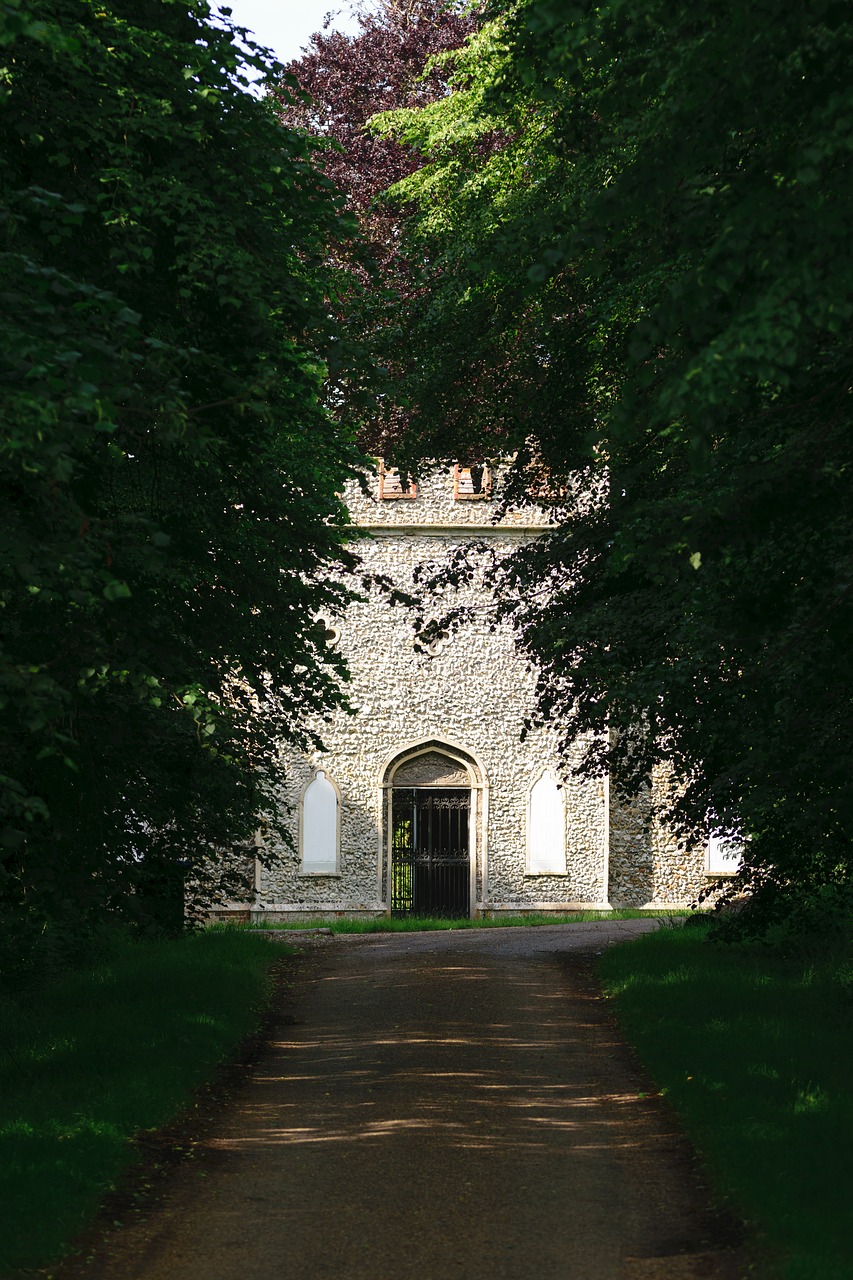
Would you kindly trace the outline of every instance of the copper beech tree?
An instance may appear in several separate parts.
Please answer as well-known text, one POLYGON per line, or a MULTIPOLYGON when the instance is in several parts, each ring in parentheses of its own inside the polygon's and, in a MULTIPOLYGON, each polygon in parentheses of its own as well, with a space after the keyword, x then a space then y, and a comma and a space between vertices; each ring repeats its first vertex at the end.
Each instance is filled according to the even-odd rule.
POLYGON ((424 164, 418 149, 372 131, 369 123, 376 114, 393 108, 416 107, 443 99, 449 93, 454 52, 478 26, 478 7, 458 0, 381 0, 379 4, 364 7, 359 15, 359 29, 353 36, 329 30, 315 33, 302 57, 288 64, 273 95, 281 121, 320 140, 322 170, 357 219, 362 236, 337 263, 349 285, 339 295, 341 311, 354 341, 359 339, 373 363, 368 388, 353 369, 333 369, 331 402, 358 414, 361 442, 379 452, 402 445, 404 426, 418 407, 402 396, 399 377, 405 340, 400 324, 400 302, 423 287, 423 263, 411 257, 403 237, 408 210, 383 198, 386 190, 424 164))

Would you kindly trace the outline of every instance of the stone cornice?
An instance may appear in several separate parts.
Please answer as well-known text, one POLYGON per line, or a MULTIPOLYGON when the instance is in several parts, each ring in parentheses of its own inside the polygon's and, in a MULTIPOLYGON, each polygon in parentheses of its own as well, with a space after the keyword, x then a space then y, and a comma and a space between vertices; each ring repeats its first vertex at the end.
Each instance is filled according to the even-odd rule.
POLYGON ((359 533, 378 537, 401 536, 467 536, 471 538, 485 538, 522 536, 527 537, 544 534, 554 530, 554 526, 532 525, 485 525, 463 524, 378 524, 361 523, 350 526, 359 533))

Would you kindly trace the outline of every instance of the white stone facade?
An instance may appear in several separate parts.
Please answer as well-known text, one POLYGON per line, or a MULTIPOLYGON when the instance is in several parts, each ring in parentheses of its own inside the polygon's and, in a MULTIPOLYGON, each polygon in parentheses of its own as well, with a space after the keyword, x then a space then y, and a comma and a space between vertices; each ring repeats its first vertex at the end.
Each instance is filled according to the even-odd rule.
MULTIPOLYGON (((631 906, 679 906, 693 901, 706 880, 703 854, 681 855, 659 830, 646 828, 640 809, 611 806, 607 780, 581 781, 556 751, 556 733, 537 729, 522 742, 522 724, 532 705, 534 675, 516 653, 510 629, 491 630, 488 604, 473 586, 460 593, 459 602, 477 605, 469 622, 427 654, 417 650, 410 613, 375 593, 368 602, 352 604, 343 618, 328 620, 351 673, 350 698, 356 714, 337 713, 319 729, 325 749, 310 759, 283 757, 283 780, 276 798, 292 833, 293 849, 277 845, 270 867, 256 867, 254 900, 232 909, 267 919, 388 914, 391 909, 394 817, 413 788, 433 788, 433 796, 458 797, 466 807, 466 911, 473 915, 631 906), (547 826, 547 851, 528 847, 547 826), (530 797, 543 776, 534 806, 530 797)), ((423 478, 414 491, 392 474, 369 477, 367 494, 354 487, 348 498, 352 521, 372 534, 358 545, 365 569, 391 578, 402 590, 413 591, 414 568, 478 537, 507 549, 542 532, 547 516, 528 510, 506 512, 498 524, 488 476, 474 475, 484 494, 471 497, 471 478, 442 466, 423 478)))

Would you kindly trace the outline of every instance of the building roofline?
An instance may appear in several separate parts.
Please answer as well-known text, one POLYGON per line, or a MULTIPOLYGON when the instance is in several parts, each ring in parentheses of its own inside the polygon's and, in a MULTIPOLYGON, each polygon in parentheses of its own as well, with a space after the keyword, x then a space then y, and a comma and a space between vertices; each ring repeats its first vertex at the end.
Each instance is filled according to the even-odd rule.
POLYGON ((367 522, 353 523, 350 528, 378 537, 398 536, 451 535, 466 535, 473 538, 480 537, 530 536, 553 532, 557 526, 536 524, 516 525, 463 523, 465 524, 417 524, 413 523, 385 524, 374 524, 367 522))

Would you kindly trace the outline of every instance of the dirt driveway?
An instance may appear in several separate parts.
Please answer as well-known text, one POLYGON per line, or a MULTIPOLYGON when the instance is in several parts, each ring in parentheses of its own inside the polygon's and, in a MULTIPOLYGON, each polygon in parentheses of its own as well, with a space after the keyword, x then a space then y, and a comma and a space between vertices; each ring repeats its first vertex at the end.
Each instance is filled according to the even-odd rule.
POLYGON ((656 925, 643 920, 583 925, 323 939, 306 954, 281 1027, 203 1144, 202 1156, 172 1174, 162 1210, 112 1238, 107 1253, 88 1273, 112 1280, 344 1280, 528 1280, 641 1280, 737 1277, 743 1273, 728 1223, 711 1213, 689 1150, 621 1041, 591 978, 590 956, 612 941, 656 925))

